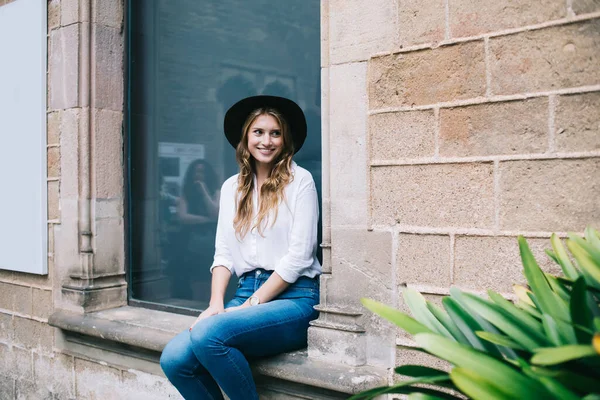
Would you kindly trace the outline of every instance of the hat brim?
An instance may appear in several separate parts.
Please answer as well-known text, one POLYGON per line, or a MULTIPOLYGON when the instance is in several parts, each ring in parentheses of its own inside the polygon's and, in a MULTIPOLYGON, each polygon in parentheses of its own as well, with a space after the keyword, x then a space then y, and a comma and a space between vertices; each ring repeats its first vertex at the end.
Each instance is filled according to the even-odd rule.
POLYGON ((224 122, 224 132, 227 139, 232 146, 236 148, 242 137, 243 126, 250 113, 259 108, 271 108, 275 109, 281 113, 287 122, 294 145, 294 153, 298 152, 304 143, 307 135, 307 126, 305 117, 301 108, 293 101, 282 97, 262 95, 245 98, 232 105, 225 115, 224 122))

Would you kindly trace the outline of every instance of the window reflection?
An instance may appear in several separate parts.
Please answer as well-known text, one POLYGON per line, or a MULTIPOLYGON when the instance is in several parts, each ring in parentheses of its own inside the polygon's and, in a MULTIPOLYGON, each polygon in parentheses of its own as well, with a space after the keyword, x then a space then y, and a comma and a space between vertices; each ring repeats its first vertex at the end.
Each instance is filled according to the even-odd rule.
MULTIPOLYGON (((213 258, 219 190, 223 180, 238 172, 234 151, 224 137, 222 129, 223 117, 227 109, 241 98, 258 94, 269 94, 291 98, 304 109, 308 127, 308 138, 302 149, 295 157, 296 162, 311 172, 320 192, 321 184, 320 77, 319 0, 254 0, 251 5, 245 0, 198 1, 194 0, 154 1, 130 0, 129 91, 128 113, 130 172, 129 186, 130 192, 130 286, 132 299, 197 310, 206 307, 210 291, 210 265, 213 258)), ((231 295, 237 280, 233 278, 229 290, 231 295)))

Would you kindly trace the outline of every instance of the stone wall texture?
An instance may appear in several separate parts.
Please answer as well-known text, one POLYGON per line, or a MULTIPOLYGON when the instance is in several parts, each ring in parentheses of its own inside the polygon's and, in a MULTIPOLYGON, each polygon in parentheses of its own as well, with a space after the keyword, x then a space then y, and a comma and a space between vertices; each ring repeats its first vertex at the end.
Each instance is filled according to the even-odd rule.
MULTIPOLYGON (((514 283, 523 281, 515 238, 524 234, 545 269, 556 271, 543 254, 552 232, 582 231, 587 224, 600 227, 600 2, 589 0, 479 0, 322 0, 322 105, 325 255, 320 318, 310 333, 309 356, 352 366, 390 367, 394 364, 428 362, 422 353, 396 349, 407 338, 363 309, 358 299, 368 296, 402 309, 402 290, 406 285, 422 291, 428 299, 439 301, 452 285, 476 292, 491 288, 507 294, 514 283)), ((78 201, 82 183, 73 172, 80 169, 78 134, 93 118, 96 138, 114 138, 92 144, 102 175, 94 176, 93 196, 101 221, 93 235, 102 246, 97 274, 116 274, 124 268, 123 159, 113 154, 120 154, 123 86, 123 2, 119 0, 96 1, 95 15, 85 15, 82 0, 48 0, 48 202, 49 272, 46 277, 0 270, 0 399, 151 399, 180 398, 163 376, 65 352, 57 345, 62 333, 47 324, 53 310, 69 306, 60 289, 79 264, 78 201), (100 89, 93 92, 95 109, 89 113, 89 98, 81 98, 82 88, 90 85, 77 50, 86 38, 89 23, 93 23, 99 70, 89 71, 100 89)))

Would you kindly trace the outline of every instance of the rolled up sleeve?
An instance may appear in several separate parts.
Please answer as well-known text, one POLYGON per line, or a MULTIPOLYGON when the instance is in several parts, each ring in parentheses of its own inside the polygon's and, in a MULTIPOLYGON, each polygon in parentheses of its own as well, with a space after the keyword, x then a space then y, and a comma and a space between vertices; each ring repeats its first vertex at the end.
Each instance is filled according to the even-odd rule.
POLYGON ((228 236, 231 234, 233 218, 231 207, 229 203, 230 198, 233 196, 232 190, 229 185, 223 184, 221 191, 220 202, 215 242, 215 250, 214 259, 210 269, 211 273, 216 266, 223 266, 229 269, 233 273, 233 259, 231 251, 228 245, 228 236))
POLYGON ((294 210, 293 220, 288 251, 275 267, 275 271, 285 281, 289 283, 293 283, 308 270, 311 268, 314 263, 317 243, 317 227, 319 212, 318 200, 316 188, 314 182, 311 178, 302 183, 299 189, 294 210))

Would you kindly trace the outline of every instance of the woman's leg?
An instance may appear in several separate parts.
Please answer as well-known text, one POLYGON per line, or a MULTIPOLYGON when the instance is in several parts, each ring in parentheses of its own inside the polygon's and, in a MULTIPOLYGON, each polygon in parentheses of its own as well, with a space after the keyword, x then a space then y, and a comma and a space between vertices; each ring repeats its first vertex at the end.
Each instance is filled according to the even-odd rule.
POLYGON ((317 302, 316 298, 307 297, 298 299, 280 299, 256 306, 217 315, 202 321, 193 328, 191 335, 192 350, 197 358, 231 400, 243 400, 258 399, 255 384, 246 357, 259 357, 277 354, 301 348, 306 346, 308 323, 318 315, 313 307, 317 302))
POLYGON ((186 330, 172 339, 167 345, 161 354, 160 363, 162 369, 169 380, 176 388, 186 400, 196 399, 213 400, 222 400, 223 396, 217 384, 204 367, 199 362, 192 350, 192 345, 190 339, 190 332, 186 330))

